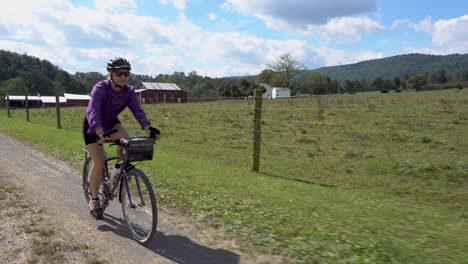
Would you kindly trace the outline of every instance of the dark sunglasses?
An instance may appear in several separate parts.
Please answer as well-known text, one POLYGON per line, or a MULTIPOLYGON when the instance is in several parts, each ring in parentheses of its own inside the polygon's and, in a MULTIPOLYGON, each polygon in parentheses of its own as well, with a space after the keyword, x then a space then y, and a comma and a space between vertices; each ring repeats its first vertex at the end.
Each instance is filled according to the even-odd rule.
POLYGON ((129 77, 130 73, 131 72, 124 72, 116 71, 115 74, 119 77, 121 77, 123 74, 125 77, 129 77))

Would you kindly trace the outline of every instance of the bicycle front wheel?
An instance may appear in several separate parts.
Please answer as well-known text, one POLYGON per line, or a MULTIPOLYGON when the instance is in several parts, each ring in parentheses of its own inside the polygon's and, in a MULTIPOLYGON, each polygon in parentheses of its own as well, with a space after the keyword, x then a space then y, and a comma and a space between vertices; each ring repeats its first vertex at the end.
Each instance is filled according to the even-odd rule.
POLYGON ((141 171, 135 168, 127 172, 127 177, 121 181, 121 205, 124 218, 127 224, 127 228, 133 238, 138 242, 142 244, 147 244, 152 238, 156 230, 157 222, 157 207, 156 200, 152 186, 146 175, 141 171))

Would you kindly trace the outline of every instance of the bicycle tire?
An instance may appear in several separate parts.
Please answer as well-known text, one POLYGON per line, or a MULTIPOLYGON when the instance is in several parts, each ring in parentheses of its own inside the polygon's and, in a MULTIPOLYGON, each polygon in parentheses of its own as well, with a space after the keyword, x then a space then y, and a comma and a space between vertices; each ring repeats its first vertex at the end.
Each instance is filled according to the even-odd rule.
MULTIPOLYGON (((92 160, 89 156, 85 161, 83 166, 82 185, 83 189, 83 193, 87 203, 88 204, 92 196, 89 181, 89 175, 91 171, 93 163, 92 164, 92 160)), ((99 190, 99 197, 102 203, 102 207, 103 211, 104 211, 110 202, 108 199, 109 195, 106 193, 107 187, 107 186, 102 185, 105 183, 103 182, 102 181, 99 190)))
POLYGON ((83 166, 82 185, 85 198, 88 204, 91 198, 91 192, 89 184, 89 174, 92 167, 92 161, 90 157, 87 157, 85 161, 83 166))
POLYGON ((131 208, 126 186, 125 185, 126 181, 124 178, 121 182, 120 191, 121 189, 121 205, 124 218, 126 223, 127 229, 134 240, 141 244, 145 245, 149 243, 155 234, 157 225, 157 207, 156 200, 152 186, 146 175, 141 171, 135 168, 127 172, 128 185, 132 202, 136 205, 136 208, 131 208), (137 187, 137 183, 139 184, 141 193, 143 197, 141 200, 137 187), (143 221, 148 222, 143 225, 141 224, 143 221))

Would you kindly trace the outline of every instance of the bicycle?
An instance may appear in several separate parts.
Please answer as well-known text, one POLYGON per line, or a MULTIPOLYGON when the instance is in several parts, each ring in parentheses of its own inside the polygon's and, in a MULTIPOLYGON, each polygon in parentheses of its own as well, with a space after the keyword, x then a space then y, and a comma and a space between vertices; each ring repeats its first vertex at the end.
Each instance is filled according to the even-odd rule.
MULTIPOLYGON (((157 207, 156 200, 152 186, 146 175, 140 170, 135 167, 131 162, 148 160, 152 160, 153 154, 154 138, 142 137, 141 138, 121 139, 117 139, 112 141, 106 140, 106 143, 113 143, 109 146, 117 145, 122 146, 121 156, 114 156, 108 157, 106 152, 103 177, 99 190, 99 197, 102 204, 103 213, 112 200, 118 195, 119 200, 127 228, 133 239, 139 243, 144 245, 150 242, 156 231, 157 223, 157 207), (120 171, 111 182, 108 166, 109 162, 119 158, 122 160, 120 171)), ((88 204, 91 197, 89 178, 92 166, 92 160, 86 148, 84 148, 85 156, 85 161, 83 167, 83 189, 85 198, 88 204)), ((112 130, 104 133, 104 138, 118 131, 112 130)))

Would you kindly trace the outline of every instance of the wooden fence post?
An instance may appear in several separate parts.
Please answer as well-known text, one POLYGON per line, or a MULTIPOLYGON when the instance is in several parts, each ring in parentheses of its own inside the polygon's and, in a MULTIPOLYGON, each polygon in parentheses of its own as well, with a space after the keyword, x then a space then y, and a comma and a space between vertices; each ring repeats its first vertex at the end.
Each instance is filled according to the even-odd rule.
POLYGON ((29 113, 29 104, 28 97, 26 94, 25 99, 26 115, 27 122, 30 122, 29 113))
POLYGON ((60 106, 59 95, 56 95, 56 110, 57 124, 57 128, 59 129, 63 128, 61 127, 61 123, 60 106))
POLYGON ((259 171, 260 162, 261 142, 261 123, 262 101, 262 90, 257 88, 254 92, 255 99, 254 114, 254 131, 253 138, 254 136, 253 145, 253 166, 252 170, 255 172, 259 171))
POLYGON ((6 100, 6 104, 8 116, 8 118, 11 118, 10 105, 9 95, 8 97, 7 95, 6 100))

